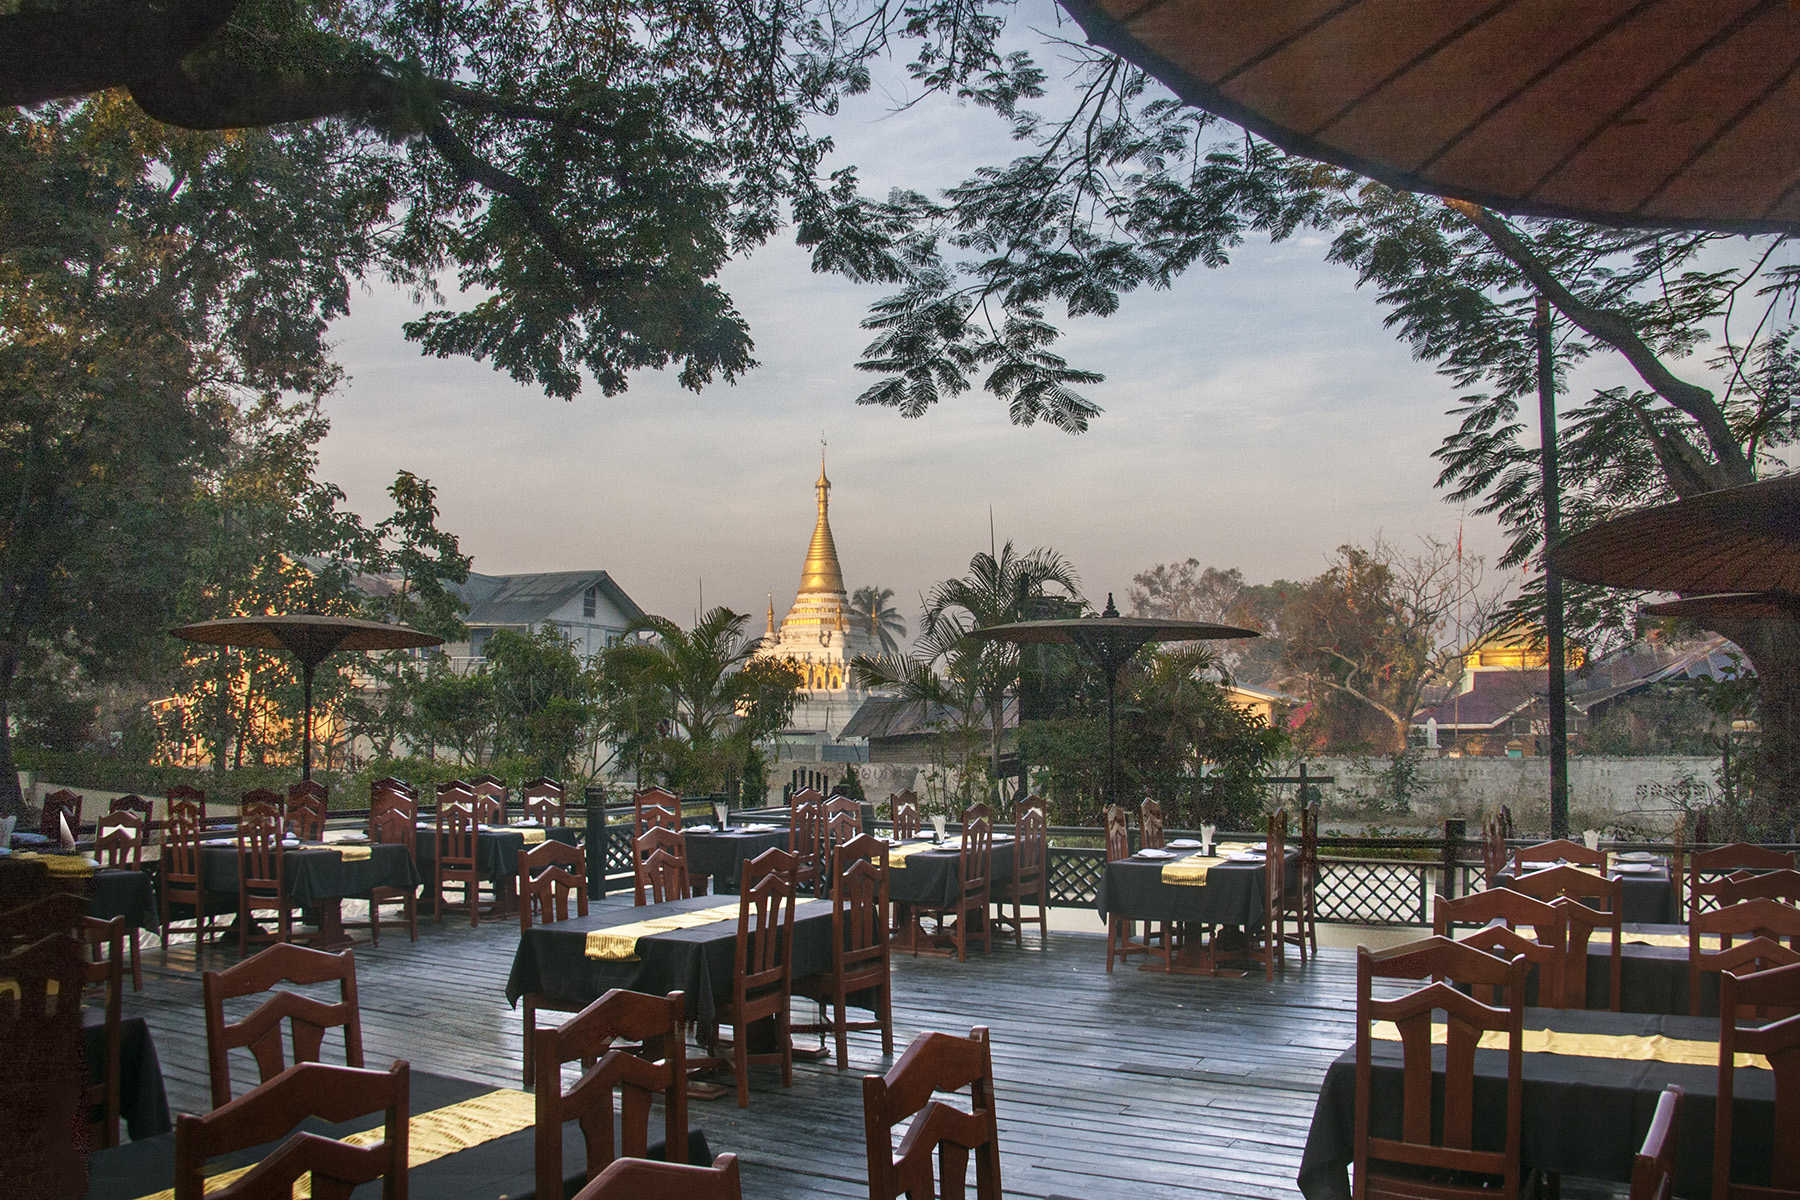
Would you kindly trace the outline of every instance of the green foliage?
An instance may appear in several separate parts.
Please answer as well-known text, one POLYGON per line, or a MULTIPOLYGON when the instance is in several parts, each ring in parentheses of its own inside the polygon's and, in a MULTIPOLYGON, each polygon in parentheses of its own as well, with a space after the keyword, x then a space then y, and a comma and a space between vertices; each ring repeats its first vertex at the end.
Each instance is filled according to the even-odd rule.
POLYGON ((498 759, 516 758, 527 765, 528 777, 541 774, 559 778, 568 775, 588 737, 588 728, 594 718, 597 683, 593 666, 582 662, 569 640, 555 628, 547 627, 530 634, 498 629, 488 639, 485 650, 493 723, 493 755, 498 759))
POLYGON ((635 765, 641 780, 648 773, 676 790, 723 792, 758 779, 767 768, 756 747, 788 723, 804 676, 790 662, 753 657, 760 640, 746 636, 748 617, 720 606, 704 614, 690 631, 665 618, 651 615, 634 623, 627 633, 648 632, 657 635, 653 641, 626 641, 603 652, 598 706, 601 726, 635 765))
POLYGON ((886 654, 898 654, 907 631, 906 621, 891 604, 894 593, 892 589, 869 585, 856 588, 851 595, 850 604, 852 617, 869 628, 879 644, 880 652, 886 654))

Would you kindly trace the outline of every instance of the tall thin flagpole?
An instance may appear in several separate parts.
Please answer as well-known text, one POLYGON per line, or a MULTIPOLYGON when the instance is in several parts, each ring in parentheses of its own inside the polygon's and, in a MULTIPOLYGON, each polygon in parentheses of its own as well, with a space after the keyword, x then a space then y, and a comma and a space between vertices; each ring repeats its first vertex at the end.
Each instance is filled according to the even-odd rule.
POLYGON ((1569 835, 1566 713, 1564 678, 1566 655, 1563 622, 1563 598, 1560 576, 1548 563, 1548 549, 1560 539, 1560 513, 1551 317, 1547 299, 1541 293, 1535 302, 1541 441, 1541 465, 1544 512, 1545 580, 1545 620, 1548 660, 1549 746, 1550 767, 1550 837, 1563 839, 1569 835))

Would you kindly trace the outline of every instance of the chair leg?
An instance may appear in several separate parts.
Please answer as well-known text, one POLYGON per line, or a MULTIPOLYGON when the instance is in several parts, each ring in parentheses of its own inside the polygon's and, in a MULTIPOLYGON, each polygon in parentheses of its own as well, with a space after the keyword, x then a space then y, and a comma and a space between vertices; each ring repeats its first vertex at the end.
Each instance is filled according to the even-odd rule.
POLYGON ((380 931, 380 924, 379 917, 380 903, 371 892, 369 899, 369 914, 371 937, 371 943, 374 947, 379 945, 380 931))
POLYGON ((733 1049, 733 1066, 737 1091, 737 1102, 739 1108, 747 1108, 749 1096, 748 1085, 748 1057, 747 1046, 749 1029, 747 1025, 734 1026, 733 1049))
POLYGON ((130 937, 130 958, 132 982, 132 988, 134 992, 142 992, 142 978, 140 954, 140 930, 133 926, 130 937))
POLYGON ((837 1068, 841 1071, 847 1069, 847 1024, 847 998, 840 989, 835 998, 834 1009, 834 1027, 837 1057, 837 1068))
POLYGON ((1109 974, 1113 972, 1120 920, 1117 914, 1111 914, 1108 919, 1107 940, 1106 970, 1109 974))
POLYGON ((523 1088, 529 1091, 535 1088, 535 1065, 534 1034, 536 1025, 535 1012, 535 1004, 528 994, 522 999, 523 1017, 523 1088))
POLYGON ((417 894, 409 891, 405 901, 405 911, 410 940, 416 943, 418 936, 417 909, 417 894))

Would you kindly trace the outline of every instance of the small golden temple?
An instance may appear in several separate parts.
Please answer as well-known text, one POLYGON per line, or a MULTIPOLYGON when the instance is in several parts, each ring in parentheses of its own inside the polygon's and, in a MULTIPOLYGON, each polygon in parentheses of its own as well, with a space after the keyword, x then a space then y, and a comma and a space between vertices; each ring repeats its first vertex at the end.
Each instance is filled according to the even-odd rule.
POLYGON ((757 656, 791 660, 806 674, 805 692, 790 723, 795 731, 822 732, 834 739, 867 694, 851 680, 850 663, 857 655, 878 653, 879 648, 869 628, 853 614, 829 520, 830 483, 821 449, 820 474, 816 483, 817 515, 794 602, 777 628, 772 595, 768 607, 766 634, 757 656))

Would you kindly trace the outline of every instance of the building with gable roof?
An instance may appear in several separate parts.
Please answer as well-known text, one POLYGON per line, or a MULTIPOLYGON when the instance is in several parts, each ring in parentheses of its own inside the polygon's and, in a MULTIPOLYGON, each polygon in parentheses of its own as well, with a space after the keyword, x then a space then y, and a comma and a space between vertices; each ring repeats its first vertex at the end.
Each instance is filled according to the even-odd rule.
POLYGON ((474 573, 456 590, 470 607, 464 621, 470 630, 468 642, 445 645, 444 651, 459 669, 478 669, 485 660, 486 643, 495 631, 505 629, 526 634, 552 627, 569 639, 579 656, 590 657, 622 640, 630 623, 646 614, 604 570, 587 570, 493 575, 474 573))

